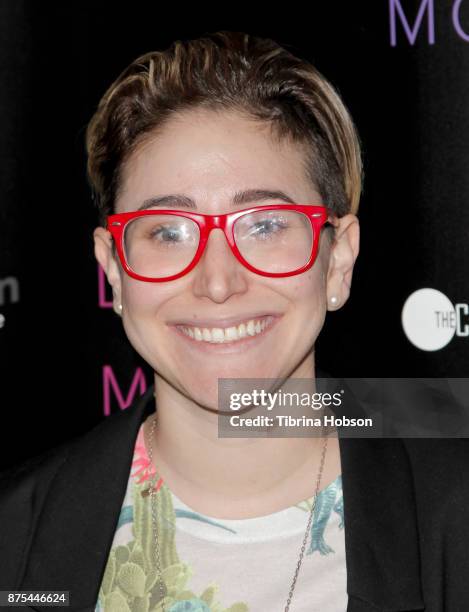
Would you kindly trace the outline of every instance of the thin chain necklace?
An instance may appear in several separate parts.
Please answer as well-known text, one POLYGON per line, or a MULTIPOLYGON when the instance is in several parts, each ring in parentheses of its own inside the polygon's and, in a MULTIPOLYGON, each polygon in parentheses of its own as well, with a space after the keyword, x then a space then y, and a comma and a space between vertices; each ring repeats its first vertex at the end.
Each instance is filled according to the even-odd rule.
MULTIPOLYGON (((324 443, 321 456, 321 460, 313 502, 309 514, 307 525, 295 571, 284 612, 289 612, 293 593, 299 573, 307 541, 311 526, 313 515, 320 486, 327 448, 328 436, 324 436, 324 443)), ((158 580, 160 589, 161 599, 163 603, 165 596, 162 577, 159 544, 157 529, 157 524, 156 509, 154 497, 154 489, 159 475, 156 473, 150 486, 149 491, 152 516, 153 531, 155 543, 155 553, 156 567, 158 574, 158 580)), ((148 444, 150 464, 153 467, 153 447, 154 433, 156 422, 156 412, 153 418, 150 434, 150 444, 148 444)), ((167 612, 164 602, 162 608, 162 612, 167 612)))

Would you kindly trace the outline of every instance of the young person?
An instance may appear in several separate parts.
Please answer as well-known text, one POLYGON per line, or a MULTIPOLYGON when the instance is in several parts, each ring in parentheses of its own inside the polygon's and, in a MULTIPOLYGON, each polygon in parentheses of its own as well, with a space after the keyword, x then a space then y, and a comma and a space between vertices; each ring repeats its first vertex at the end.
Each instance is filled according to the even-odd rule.
POLYGON ((211 611, 321 610, 325 611, 464 610, 469 601, 459 569, 469 529, 458 513, 469 484, 453 471, 468 458, 465 441, 374 439, 343 439, 336 437, 219 437, 219 379, 308 379, 314 383, 316 370, 314 346, 328 311, 339 309, 348 299, 359 246, 358 208, 362 176, 360 144, 352 119, 335 89, 313 66, 269 40, 231 32, 220 32, 138 57, 106 91, 87 129, 88 173, 101 216, 94 234, 95 254, 113 288, 114 304, 131 345, 154 368, 154 384, 131 407, 110 417, 87 434, 5 475, 1 508, 0 586, 4 589, 69 589, 73 610, 211 611))

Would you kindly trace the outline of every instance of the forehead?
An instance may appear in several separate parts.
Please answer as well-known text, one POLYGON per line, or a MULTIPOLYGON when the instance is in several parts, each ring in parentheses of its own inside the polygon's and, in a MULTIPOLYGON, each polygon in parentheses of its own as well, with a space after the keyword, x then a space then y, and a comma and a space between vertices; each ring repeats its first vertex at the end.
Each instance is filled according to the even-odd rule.
POLYGON ((288 191, 299 201, 319 197, 306 172, 306 146, 287 139, 278 140, 269 124, 262 123, 236 112, 217 112, 198 109, 178 113, 143 140, 121 169, 121 187, 118 198, 120 210, 133 210, 142 199, 167 193, 186 192, 196 199, 207 201, 231 196, 234 192, 242 189, 257 188, 288 191))

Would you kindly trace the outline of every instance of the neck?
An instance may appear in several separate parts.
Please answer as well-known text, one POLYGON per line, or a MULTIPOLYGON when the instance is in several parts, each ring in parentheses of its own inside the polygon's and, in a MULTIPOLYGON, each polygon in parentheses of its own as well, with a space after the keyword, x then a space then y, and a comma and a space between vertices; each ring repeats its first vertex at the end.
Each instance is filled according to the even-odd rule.
MULTIPOLYGON (((218 415, 202 408, 155 374, 155 394, 157 405, 157 422, 154 435, 153 452, 154 462, 157 470, 171 490, 186 503, 194 509, 207 514, 228 516, 233 513, 237 518, 271 512, 310 497, 314 492, 320 464, 324 439, 319 437, 249 438, 218 438, 218 415)), ((340 473, 335 462, 326 460, 337 453, 333 440, 329 438, 321 488, 329 483, 340 473)), ((314 382, 314 361, 302 365, 289 377, 308 378, 314 382)), ((146 429, 146 437, 150 434, 149 423, 146 429)))

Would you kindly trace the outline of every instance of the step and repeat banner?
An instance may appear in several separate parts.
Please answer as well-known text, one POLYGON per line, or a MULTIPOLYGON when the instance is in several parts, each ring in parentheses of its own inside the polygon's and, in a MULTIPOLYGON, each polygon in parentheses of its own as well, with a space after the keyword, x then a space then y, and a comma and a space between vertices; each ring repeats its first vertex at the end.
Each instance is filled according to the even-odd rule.
POLYGON ((347 3, 309 3, 307 20, 295 11, 264 14, 258 21, 246 14, 185 13, 176 8, 163 18, 157 2, 135 2, 125 7, 103 2, 41 3, 7 0, 0 3, 0 329, 2 444, 0 448, 0 469, 85 432, 109 414, 124 409, 154 381, 151 368, 134 352, 112 307, 112 292, 95 258, 92 233, 98 222, 85 174, 85 130, 102 94, 128 63, 143 52, 166 48, 173 40, 195 38, 220 29, 241 31, 276 40, 298 55, 308 58, 337 88, 354 119, 363 142, 365 186, 360 206, 361 250, 355 269, 351 297, 343 309, 329 314, 316 348, 318 366, 334 375, 352 377, 467 377, 469 362, 469 0, 381 0, 347 3))

